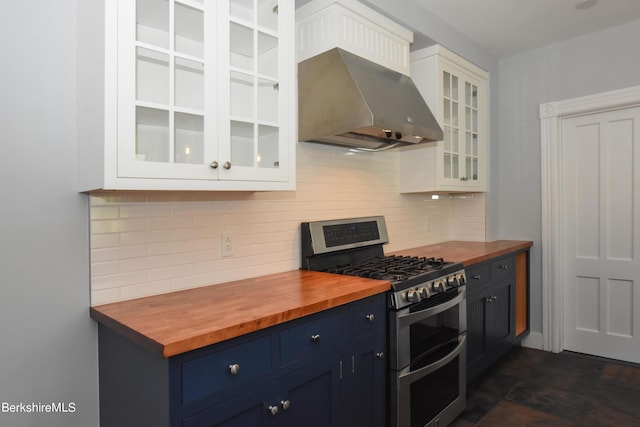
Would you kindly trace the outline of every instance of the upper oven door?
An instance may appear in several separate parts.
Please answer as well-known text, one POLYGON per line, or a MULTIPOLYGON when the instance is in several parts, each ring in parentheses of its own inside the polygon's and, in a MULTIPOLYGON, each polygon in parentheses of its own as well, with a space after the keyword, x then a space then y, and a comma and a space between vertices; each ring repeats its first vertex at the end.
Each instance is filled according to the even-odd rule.
POLYGON ((465 287, 461 286, 450 290, 442 294, 438 294, 437 298, 414 304, 403 309, 390 312, 390 336, 391 369, 400 370, 410 366, 412 371, 432 363, 450 352, 459 345, 459 338, 466 330, 466 314, 465 287))

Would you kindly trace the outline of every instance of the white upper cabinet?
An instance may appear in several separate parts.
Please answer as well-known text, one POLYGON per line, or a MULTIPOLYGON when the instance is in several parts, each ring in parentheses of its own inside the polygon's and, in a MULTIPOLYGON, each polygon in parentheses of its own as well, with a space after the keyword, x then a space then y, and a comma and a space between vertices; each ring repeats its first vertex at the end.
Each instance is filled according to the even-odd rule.
POLYGON ((102 189, 163 190, 292 190, 295 186, 295 85, 294 0, 88 0, 79 3, 79 146, 80 191, 102 189))
POLYGON ((435 115, 444 133, 443 141, 402 148, 400 154, 400 192, 486 192, 487 172, 486 164, 488 117, 487 103, 488 73, 440 46, 434 46, 411 53, 411 77, 435 115))

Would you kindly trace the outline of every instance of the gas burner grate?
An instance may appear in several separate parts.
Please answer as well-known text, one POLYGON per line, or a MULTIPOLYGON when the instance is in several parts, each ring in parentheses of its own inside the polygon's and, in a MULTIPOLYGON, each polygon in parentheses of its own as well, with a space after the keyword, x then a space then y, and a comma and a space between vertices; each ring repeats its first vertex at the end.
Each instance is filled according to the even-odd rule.
POLYGON ((409 279, 418 275, 435 271, 449 264, 441 258, 418 257, 395 255, 389 256, 377 257, 362 261, 352 263, 331 268, 327 270, 328 272, 346 275, 363 277, 397 282, 409 279))

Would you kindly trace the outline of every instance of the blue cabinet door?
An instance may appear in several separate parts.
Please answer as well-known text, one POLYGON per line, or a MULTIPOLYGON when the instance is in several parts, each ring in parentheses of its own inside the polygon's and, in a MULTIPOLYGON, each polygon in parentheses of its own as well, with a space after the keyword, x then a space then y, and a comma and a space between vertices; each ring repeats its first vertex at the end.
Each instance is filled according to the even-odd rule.
POLYGON ((300 427, 322 427, 337 426, 339 421, 340 397, 340 359, 336 356, 331 356, 285 377, 276 383, 276 390, 271 401, 267 402, 268 406, 279 405, 279 411, 273 418, 279 420, 277 426, 300 427))
POLYGON ((385 352, 386 346, 386 335, 378 335, 362 341, 353 346, 350 353, 343 358, 345 366, 343 377, 341 408, 342 416, 341 423, 342 427, 384 427, 388 426, 387 417, 387 380, 388 364, 385 352))
POLYGON ((182 427, 264 427, 268 421, 266 417, 267 411, 264 404, 264 400, 267 392, 263 386, 252 391, 242 395, 224 403, 208 409, 200 413, 187 418, 182 422, 182 427))
POLYGON ((467 313, 467 354, 466 358, 468 367, 472 367, 484 356, 486 349, 485 329, 486 321, 486 298, 490 298, 488 287, 486 286, 467 293, 467 304, 466 309, 467 313))

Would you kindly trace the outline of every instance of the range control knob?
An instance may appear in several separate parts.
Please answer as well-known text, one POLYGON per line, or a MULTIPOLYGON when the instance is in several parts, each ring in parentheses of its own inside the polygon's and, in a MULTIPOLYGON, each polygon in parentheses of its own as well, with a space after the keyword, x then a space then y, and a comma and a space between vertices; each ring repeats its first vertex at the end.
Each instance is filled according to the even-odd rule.
POLYGON ((410 302, 419 302, 421 299, 420 293, 417 290, 411 289, 407 291, 406 296, 407 300, 410 302))
POLYGON ((447 279, 447 286, 448 288, 457 287, 459 286, 458 278, 455 276, 449 276, 447 279))
POLYGON ((444 283, 441 281, 435 281, 433 284, 433 288, 434 292, 443 292, 446 290, 445 287, 444 283))
POLYGON ((466 278, 464 274, 460 274, 459 276, 458 274, 458 281, 460 286, 465 285, 466 283, 466 278))
POLYGON ((418 288, 422 299, 428 299, 431 295, 431 293, 428 287, 425 286, 425 287, 418 288))

